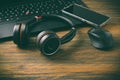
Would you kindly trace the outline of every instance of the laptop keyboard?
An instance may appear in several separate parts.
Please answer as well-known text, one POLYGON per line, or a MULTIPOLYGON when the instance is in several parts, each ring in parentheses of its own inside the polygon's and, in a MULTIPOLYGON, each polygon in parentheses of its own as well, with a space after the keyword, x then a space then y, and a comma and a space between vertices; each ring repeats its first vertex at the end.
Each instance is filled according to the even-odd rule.
POLYGON ((19 5, 6 8, 0 10, 0 22, 9 21, 14 21, 21 20, 23 18, 27 18, 31 16, 39 15, 52 14, 59 14, 61 13, 61 9, 62 9, 67 6, 74 3, 77 3, 77 0, 38 0, 40 1, 35 1, 32 3, 31 1, 31 3, 19 5))

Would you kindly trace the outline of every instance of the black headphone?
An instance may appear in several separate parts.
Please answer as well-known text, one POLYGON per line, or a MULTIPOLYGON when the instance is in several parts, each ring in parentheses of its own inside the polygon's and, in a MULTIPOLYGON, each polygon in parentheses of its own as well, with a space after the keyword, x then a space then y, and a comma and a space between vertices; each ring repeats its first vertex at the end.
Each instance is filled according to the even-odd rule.
POLYGON ((43 31, 39 33, 36 40, 37 40, 36 43, 38 48, 43 54, 48 55, 52 55, 56 53, 59 49, 61 44, 67 43, 67 42, 71 41, 74 37, 76 33, 76 30, 73 23, 72 22, 72 21, 62 16, 58 15, 47 15, 45 16, 37 16, 33 19, 29 21, 26 23, 18 23, 14 26, 13 33, 13 42, 19 46, 19 47, 23 47, 27 45, 29 41, 30 36, 30 32, 33 27, 32 26, 43 21, 47 20, 51 20, 51 19, 55 20, 59 20, 64 22, 68 24, 71 28, 70 32, 69 32, 62 37, 60 38, 52 31, 43 31))

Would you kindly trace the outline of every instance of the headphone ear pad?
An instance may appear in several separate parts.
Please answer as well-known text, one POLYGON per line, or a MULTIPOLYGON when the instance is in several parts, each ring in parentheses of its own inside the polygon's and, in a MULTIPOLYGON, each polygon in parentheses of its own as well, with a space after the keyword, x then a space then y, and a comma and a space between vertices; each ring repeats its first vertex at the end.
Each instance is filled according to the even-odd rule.
POLYGON ((20 44, 20 24, 16 24, 13 29, 13 42, 18 45, 20 44))
POLYGON ((29 38, 28 33, 29 35, 28 30, 28 26, 26 24, 22 23, 21 25, 20 34, 20 46, 23 46, 24 47, 28 45, 29 38))
POLYGON ((56 53, 58 51, 61 44, 59 37, 53 32, 51 31, 42 31, 42 32, 38 34, 36 43, 38 48, 43 54, 48 55, 52 55, 56 53))

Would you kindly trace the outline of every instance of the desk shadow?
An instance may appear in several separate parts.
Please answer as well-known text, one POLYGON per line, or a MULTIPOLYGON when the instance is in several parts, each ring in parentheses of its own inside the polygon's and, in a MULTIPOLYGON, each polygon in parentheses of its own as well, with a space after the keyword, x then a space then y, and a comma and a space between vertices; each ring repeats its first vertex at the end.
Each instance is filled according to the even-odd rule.
POLYGON ((120 39, 118 34, 118 37, 114 37, 114 43, 113 50, 120 49, 120 39))
POLYGON ((109 3, 108 4, 112 6, 114 6, 115 9, 113 10, 118 11, 120 11, 120 0, 108 0, 109 3))
POLYGON ((18 79, 7 77, 9 78, 4 77, 0 77, 0 80, 18 80, 18 79))

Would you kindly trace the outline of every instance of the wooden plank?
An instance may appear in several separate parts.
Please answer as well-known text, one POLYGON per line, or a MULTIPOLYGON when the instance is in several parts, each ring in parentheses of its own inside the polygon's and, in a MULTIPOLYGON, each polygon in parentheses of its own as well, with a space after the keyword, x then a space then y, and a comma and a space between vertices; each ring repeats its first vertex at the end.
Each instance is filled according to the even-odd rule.
MULTIPOLYGON (((99 50, 93 47, 90 43, 90 42, 89 38, 87 34, 88 30, 92 27, 88 26, 79 28, 77 34, 74 39, 70 42, 66 44, 62 45, 60 51, 55 55, 49 57, 45 56, 36 48, 35 44, 35 40, 31 40, 29 45, 30 46, 25 49, 21 49, 19 48, 11 41, 0 43, 0 80, 120 80, 120 53, 120 6, 118 5, 120 2, 119 0, 84 0, 84 1, 88 6, 90 8, 101 13, 108 15, 112 18, 111 19, 104 27, 101 28, 108 30, 112 33, 114 40, 114 47, 111 49, 106 51, 104 50, 99 50)), ((57 33, 60 37, 69 31, 63 31, 57 33)))

